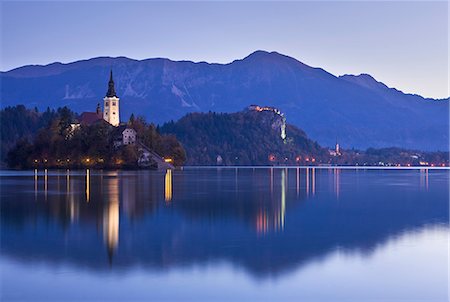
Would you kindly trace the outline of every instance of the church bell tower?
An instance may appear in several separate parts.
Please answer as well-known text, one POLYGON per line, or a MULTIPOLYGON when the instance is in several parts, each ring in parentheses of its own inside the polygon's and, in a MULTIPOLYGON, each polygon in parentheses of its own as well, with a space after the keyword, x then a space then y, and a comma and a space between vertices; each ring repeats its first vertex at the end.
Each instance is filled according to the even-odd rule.
POLYGON ((114 126, 119 126, 120 122, 119 111, 119 99, 116 94, 115 89, 112 70, 110 72, 110 77, 108 85, 108 90, 105 97, 104 98, 104 108, 103 119, 109 123, 114 126))

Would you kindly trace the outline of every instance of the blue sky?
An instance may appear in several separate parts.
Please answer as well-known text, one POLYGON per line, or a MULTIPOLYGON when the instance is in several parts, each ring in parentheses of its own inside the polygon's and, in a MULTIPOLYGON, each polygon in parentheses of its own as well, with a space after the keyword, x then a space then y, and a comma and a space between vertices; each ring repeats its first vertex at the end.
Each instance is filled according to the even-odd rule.
POLYGON ((435 2, 389 2, 385 1, 369 2, 324 2, 272 2, 242 1, 226 2, 212 1, 192 2, 165 2, 143 1, 138 2, 104 1, 95 2, 79 1, 75 2, 3 1, 1 5, 1 53, 0 70, 4 71, 27 64, 46 64, 57 61, 68 62, 99 56, 125 56, 136 59, 156 57, 165 57, 175 60, 188 60, 227 63, 242 58, 259 49, 284 53, 314 67, 321 67, 335 75, 368 73, 389 86, 408 92, 436 98, 448 97, 448 5, 447 1, 435 2))

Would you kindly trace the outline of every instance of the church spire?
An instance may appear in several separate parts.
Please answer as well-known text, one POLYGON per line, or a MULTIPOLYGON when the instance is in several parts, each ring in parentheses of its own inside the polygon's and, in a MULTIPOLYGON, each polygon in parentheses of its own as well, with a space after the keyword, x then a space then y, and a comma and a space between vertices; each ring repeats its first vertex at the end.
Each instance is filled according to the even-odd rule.
POLYGON ((110 71, 110 77, 108 85, 108 90, 106 96, 107 97, 117 97, 116 95, 114 83, 113 78, 112 68, 110 71))

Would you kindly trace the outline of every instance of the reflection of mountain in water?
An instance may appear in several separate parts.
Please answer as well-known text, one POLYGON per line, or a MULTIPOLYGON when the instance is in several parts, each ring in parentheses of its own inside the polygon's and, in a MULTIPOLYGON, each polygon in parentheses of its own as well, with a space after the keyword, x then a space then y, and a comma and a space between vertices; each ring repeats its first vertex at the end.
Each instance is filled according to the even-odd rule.
POLYGON ((161 173, 157 172, 66 172, 54 173, 39 171, 39 175, 17 176, 2 176, 2 189, 1 216, 2 254, 24 261, 43 261, 56 264, 67 263, 99 270, 110 267, 125 269, 136 265, 157 268, 215 262, 224 259, 246 268, 256 275, 276 274, 325 255, 336 248, 369 252, 393 236, 429 225, 448 223, 448 204, 447 172, 431 171, 362 171, 327 169, 201 169, 161 173))

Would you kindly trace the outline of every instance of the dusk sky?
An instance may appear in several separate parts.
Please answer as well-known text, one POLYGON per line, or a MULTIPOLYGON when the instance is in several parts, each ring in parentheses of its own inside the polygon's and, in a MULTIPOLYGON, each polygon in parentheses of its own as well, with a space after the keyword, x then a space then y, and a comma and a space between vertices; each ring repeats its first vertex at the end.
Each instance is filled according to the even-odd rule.
POLYGON ((255 2, 118 2, 104 1, 91 3, 85 2, 11 2, 1 2, 1 55, 0 70, 5 71, 27 64, 47 64, 57 61, 65 63, 100 56, 124 56, 135 59, 165 57, 175 60, 185 60, 227 63, 244 57, 256 50, 276 51, 293 57, 311 66, 323 68, 335 75, 368 73, 388 85, 409 93, 415 93, 428 97, 441 98, 449 96, 448 82, 448 5, 447 1, 437 2, 255 2))

